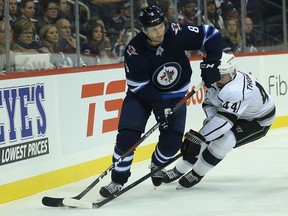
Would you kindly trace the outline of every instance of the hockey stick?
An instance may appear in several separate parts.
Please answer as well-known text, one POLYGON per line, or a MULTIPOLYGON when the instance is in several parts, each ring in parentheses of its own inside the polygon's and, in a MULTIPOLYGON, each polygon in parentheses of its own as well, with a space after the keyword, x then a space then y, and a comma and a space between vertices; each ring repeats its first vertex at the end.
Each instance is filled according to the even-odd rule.
POLYGON ((125 187, 121 190, 117 192, 109 197, 99 202, 92 202, 80 200, 78 200, 71 198, 64 199, 63 202, 64 205, 67 206, 75 208, 88 208, 92 209, 99 208, 104 205, 111 201, 130 190, 150 177, 151 177, 151 175, 157 172, 166 167, 175 161, 182 156, 182 153, 180 153, 177 155, 166 164, 165 165, 164 167, 159 167, 155 170, 149 173, 125 187))
MULTIPOLYGON (((147 132, 123 155, 116 161, 109 167, 96 179, 78 195, 71 198, 74 199, 79 200, 83 197, 98 183, 111 171, 121 162, 123 161, 125 157, 133 151, 144 141, 156 130, 158 129, 160 124, 158 123, 157 123, 147 132)), ((46 196, 42 198, 42 204, 46 206, 53 207, 62 207, 64 206, 63 202, 64 198, 61 198, 49 197, 46 196)), ((200 83, 179 102, 177 104, 172 110, 173 113, 179 109, 182 105, 186 103, 186 101, 198 91, 204 84, 203 80, 201 83, 200 83)))

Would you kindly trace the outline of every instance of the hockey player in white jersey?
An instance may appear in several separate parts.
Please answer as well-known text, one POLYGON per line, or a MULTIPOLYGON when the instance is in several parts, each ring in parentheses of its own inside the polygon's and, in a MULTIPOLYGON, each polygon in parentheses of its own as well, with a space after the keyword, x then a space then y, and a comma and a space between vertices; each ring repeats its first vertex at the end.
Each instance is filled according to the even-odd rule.
POLYGON ((168 183, 180 178, 179 183, 182 187, 189 188, 200 182, 203 177, 214 167, 234 148, 251 142, 265 136, 274 120, 276 110, 272 97, 266 93, 263 87, 259 84, 255 78, 238 70, 237 69, 235 55, 223 53, 220 64, 218 68, 221 76, 221 80, 215 83, 207 90, 202 107, 207 117, 204 121, 203 127, 198 132, 191 130, 186 133, 182 149, 183 157, 178 160, 174 168, 167 171, 162 182, 168 183))

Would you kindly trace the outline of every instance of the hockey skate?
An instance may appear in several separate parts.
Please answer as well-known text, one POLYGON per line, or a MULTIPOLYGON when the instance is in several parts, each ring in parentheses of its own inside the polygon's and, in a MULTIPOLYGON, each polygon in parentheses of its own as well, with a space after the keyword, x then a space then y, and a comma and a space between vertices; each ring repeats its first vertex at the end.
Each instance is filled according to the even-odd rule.
POLYGON ((181 185, 176 188, 179 189, 182 187, 189 188, 195 185, 200 182, 203 177, 204 176, 200 176, 196 174, 192 169, 191 171, 190 171, 181 178, 179 178, 181 179, 177 182, 181 185))
POLYGON ((99 192, 102 197, 107 198, 114 194, 115 193, 121 190, 123 186, 120 184, 116 183, 112 181, 111 182, 111 183, 106 186, 102 187, 101 188, 99 192))
MULTIPOLYGON (((162 183, 163 178, 165 171, 164 169, 161 170, 151 175, 152 182, 155 187, 156 185, 156 187, 161 185, 162 183)), ((151 173, 152 172, 160 167, 156 165, 152 162, 149 167, 151 169, 151 173)))
POLYGON ((180 173, 175 166, 174 168, 165 172, 163 178, 163 182, 165 183, 169 183, 176 180, 182 176, 183 174, 184 173, 180 173))

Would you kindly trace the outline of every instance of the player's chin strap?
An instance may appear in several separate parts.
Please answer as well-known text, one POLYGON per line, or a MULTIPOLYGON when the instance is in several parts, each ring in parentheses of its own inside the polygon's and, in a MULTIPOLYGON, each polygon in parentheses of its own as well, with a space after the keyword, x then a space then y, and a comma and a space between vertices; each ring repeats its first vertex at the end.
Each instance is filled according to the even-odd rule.
MULTIPOLYGON (((97 184, 110 172, 121 162, 133 151, 150 136, 153 132, 159 128, 160 124, 156 123, 153 127, 142 136, 134 145, 130 147, 126 153, 119 158, 113 163, 96 179, 86 188, 79 194, 77 196, 70 198, 73 199, 79 200, 82 198, 97 184)), ((42 199, 42 204, 46 206, 53 207, 62 207, 66 206, 63 203, 64 198, 44 197, 42 199)), ((190 92, 180 101, 177 104, 172 110, 173 113, 177 111, 182 105, 186 104, 186 101, 192 96, 201 88, 204 86, 204 82, 202 81, 190 92)))

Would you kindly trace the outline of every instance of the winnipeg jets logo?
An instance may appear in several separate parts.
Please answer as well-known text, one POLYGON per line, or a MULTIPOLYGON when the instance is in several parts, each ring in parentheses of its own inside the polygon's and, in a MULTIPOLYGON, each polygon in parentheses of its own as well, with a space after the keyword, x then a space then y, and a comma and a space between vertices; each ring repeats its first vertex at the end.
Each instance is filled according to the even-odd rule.
POLYGON ((138 53, 137 53, 135 48, 131 45, 129 45, 127 49, 127 54, 131 56, 132 55, 138 55, 138 53))
POLYGON ((156 86, 160 89, 165 90, 170 89, 177 84, 181 76, 182 69, 180 65, 178 63, 174 62, 168 62, 158 68, 153 75, 152 80, 155 86, 156 86))
POLYGON ((171 26, 172 30, 176 33, 174 34, 177 35, 178 31, 182 30, 181 29, 180 25, 177 23, 172 23, 171 26))
POLYGON ((165 82, 167 83, 171 83, 172 80, 173 82, 173 75, 176 73, 174 72, 176 71, 172 70, 167 69, 164 65, 163 73, 160 77, 160 80, 165 82))

